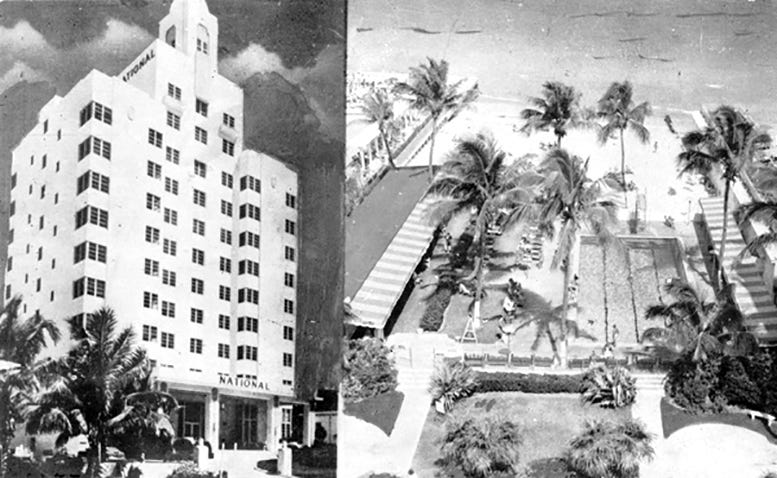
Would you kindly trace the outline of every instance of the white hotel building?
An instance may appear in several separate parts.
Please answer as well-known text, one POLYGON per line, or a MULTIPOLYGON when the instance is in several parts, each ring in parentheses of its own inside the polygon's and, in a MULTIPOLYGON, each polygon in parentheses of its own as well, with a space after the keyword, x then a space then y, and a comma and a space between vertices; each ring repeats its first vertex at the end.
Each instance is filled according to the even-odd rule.
MULTIPOLYGON (((5 299, 21 294, 25 315, 38 311, 47 318, 63 319, 110 306, 123 326, 131 325, 154 363, 157 385, 177 397, 183 408, 178 415, 178 435, 206 439, 213 447, 272 448, 302 427, 304 406, 294 405, 295 318, 298 231, 297 172, 273 158, 243 148, 243 90, 217 72, 218 24, 203 0, 174 0, 168 15, 159 22, 159 37, 122 72, 112 77, 94 69, 64 96, 56 96, 40 110, 38 123, 13 151, 10 229, 5 299)), ((53 353, 64 353, 66 343, 53 353)))

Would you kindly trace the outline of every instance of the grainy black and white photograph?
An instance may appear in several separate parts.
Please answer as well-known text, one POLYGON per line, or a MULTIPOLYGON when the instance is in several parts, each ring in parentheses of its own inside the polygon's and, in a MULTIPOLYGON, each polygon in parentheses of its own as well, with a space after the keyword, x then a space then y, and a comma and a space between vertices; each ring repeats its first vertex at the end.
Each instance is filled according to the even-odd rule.
POLYGON ((0 261, 3 302, 0 314, 0 478, 107 477, 189 478, 266 476, 336 477, 337 413, 343 318, 345 9, 344 0, 58 0, 0 2, 0 261))
POLYGON ((772 144, 777 113, 776 4, 770 0, 580 1, 546 0, 352 0, 348 2, 347 37, 345 183, 345 334, 338 451, 338 477, 708 478, 715 477, 769 478, 777 476, 777 315, 775 292, 777 168, 772 144))

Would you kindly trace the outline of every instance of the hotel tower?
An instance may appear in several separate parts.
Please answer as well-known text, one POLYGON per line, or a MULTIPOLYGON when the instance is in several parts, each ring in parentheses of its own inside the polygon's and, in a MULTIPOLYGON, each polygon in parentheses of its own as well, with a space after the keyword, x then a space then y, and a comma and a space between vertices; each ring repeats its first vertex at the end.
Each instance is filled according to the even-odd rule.
MULTIPOLYGON (((173 0, 169 14, 160 21, 158 38, 116 77, 93 69, 64 96, 55 96, 40 111, 37 124, 13 151, 9 238, 5 298, 22 295, 25 316, 38 311, 45 317, 58 320, 64 330, 64 318, 92 313, 105 305, 114 310, 122 326, 131 325, 151 358, 157 387, 174 395, 184 407, 177 415, 177 435, 205 439, 214 447, 275 449, 280 441, 306 432, 305 406, 294 400, 295 319, 298 231, 297 173, 283 163, 243 147, 243 90, 217 72, 218 23, 203 0, 173 0)), ((63 354, 68 344, 61 344, 49 354, 63 354)))

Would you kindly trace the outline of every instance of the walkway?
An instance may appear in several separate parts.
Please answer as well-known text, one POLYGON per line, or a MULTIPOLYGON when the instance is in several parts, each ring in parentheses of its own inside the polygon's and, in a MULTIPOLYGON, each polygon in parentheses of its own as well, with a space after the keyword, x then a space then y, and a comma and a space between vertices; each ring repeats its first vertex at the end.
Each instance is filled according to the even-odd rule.
MULTIPOLYGON (((732 211, 737 208, 737 203, 732 194, 730 201, 727 222, 727 235, 725 251, 725 257, 721 258, 721 264, 729 281, 735 284, 735 299, 745 317, 745 325, 760 341, 771 342, 777 341, 777 309, 773 302, 771 293, 763 283, 761 269, 757 263, 757 259, 752 257, 745 258, 736 265, 734 260, 739 253, 746 244, 741 234, 739 226, 733 217, 732 211)), ((699 201, 712 238, 713 245, 716 251, 720 251, 723 223, 723 198, 719 197, 703 198, 699 201)))
POLYGON ((416 205, 388 246, 352 299, 351 306, 356 318, 351 324, 372 328, 382 331, 394 307, 427 249, 433 237, 434 228, 429 226, 427 215, 431 200, 425 199, 416 205))

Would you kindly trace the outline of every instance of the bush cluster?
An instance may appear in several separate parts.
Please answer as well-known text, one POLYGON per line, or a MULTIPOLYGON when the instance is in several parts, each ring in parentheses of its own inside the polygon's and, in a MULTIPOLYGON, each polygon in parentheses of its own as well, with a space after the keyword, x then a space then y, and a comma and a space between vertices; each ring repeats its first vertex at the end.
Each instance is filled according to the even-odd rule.
POLYGON ((342 396, 346 402, 354 402, 395 390, 397 386, 397 371, 390 350, 381 339, 366 337, 361 339, 349 340, 346 347, 343 366, 344 376, 341 384, 342 396))
POLYGON ((477 387, 478 374, 471 368, 467 365, 461 362, 456 362, 452 363, 445 363, 436 367, 435 371, 432 377, 429 390, 433 400, 441 402, 445 412, 450 410, 455 402, 472 394, 477 387))
POLYGON ((728 405, 751 409, 777 415, 777 365, 768 353, 762 352, 751 356, 725 356, 713 357, 701 362, 693 362, 691 354, 687 354, 674 362, 667 376, 665 391, 677 405, 693 413, 719 413, 728 405))
POLYGON ((482 372, 478 374, 476 393, 491 392, 507 392, 511 391, 529 393, 578 393, 582 392, 583 374, 572 375, 530 374, 502 372, 490 373, 482 372))
POLYGON ((599 365, 589 369, 583 376, 583 389, 581 397, 585 403, 597 404, 604 408, 618 408, 627 406, 632 404, 636 397, 636 385, 635 380, 625 368, 617 366, 613 367, 599 365))
POLYGON ((419 326, 422 330, 432 332, 437 332, 443 324, 444 316, 445 311, 450 303, 452 298, 453 292, 450 288, 444 287, 437 290, 434 295, 429 298, 423 315, 420 321, 419 326))
POLYGON ((186 463, 176 468, 167 478, 216 478, 216 475, 210 472, 199 469, 196 464, 192 463, 186 463))

